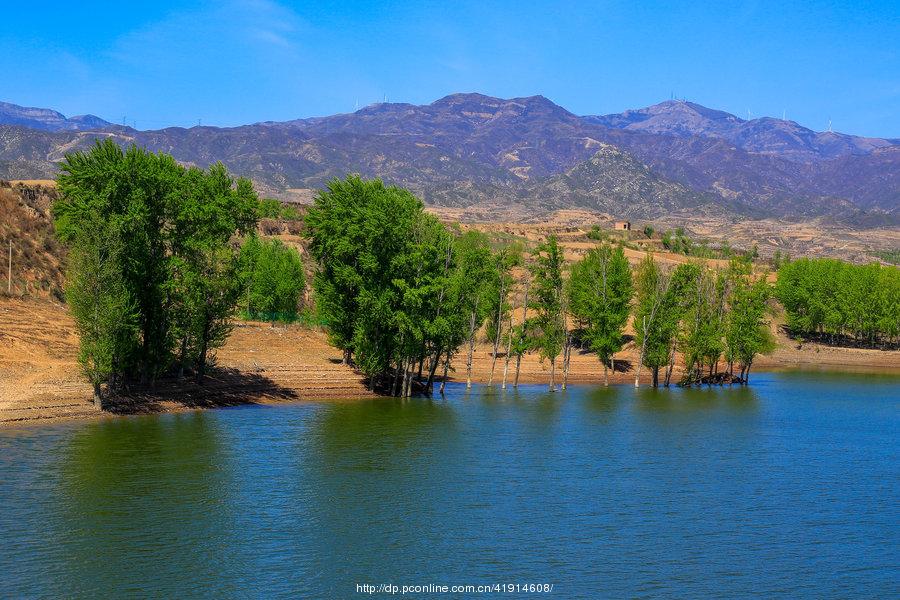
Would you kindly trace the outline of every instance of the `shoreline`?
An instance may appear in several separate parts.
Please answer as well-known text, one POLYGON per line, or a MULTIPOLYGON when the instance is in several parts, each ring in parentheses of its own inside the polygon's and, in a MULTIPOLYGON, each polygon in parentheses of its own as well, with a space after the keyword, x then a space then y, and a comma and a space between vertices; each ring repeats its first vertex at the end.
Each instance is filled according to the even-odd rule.
MULTIPOLYGON (((114 399, 109 410, 101 411, 91 403, 91 387, 81 379, 76 360, 78 341, 70 318, 64 306, 49 301, 2 299, 0 307, 0 427, 91 419, 102 419, 141 414, 178 413, 233 406, 357 400, 386 397, 367 390, 360 375, 341 363, 341 352, 327 344, 324 333, 294 325, 284 326, 253 322, 237 322, 229 342, 217 352, 217 366, 201 387, 188 381, 163 380, 152 390, 142 390, 114 399)), ((770 356, 759 357, 751 373, 751 388, 753 373, 803 371, 900 375, 900 351, 840 348, 806 344, 800 349, 783 335, 779 337, 780 347, 770 356)), ((594 355, 573 351, 568 382, 574 385, 603 385, 603 369, 594 355)), ((616 356, 617 373, 610 373, 610 385, 633 385, 636 352, 631 342, 616 356)), ((522 361, 520 384, 548 384, 549 364, 541 363, 535 355, 525 355, 522 361)), ((486 384, 490 380, 491 346, 479 343, 473 356, 473 383, 486 384)), ((448 382, 466 382, 465 353, 454 360, 448 382)), ((499 387, 503 377, 504 357, 499 355, 496 362, 493 383, 499 387)), ((642 367, 642 386, 650 384, 650 371, 642 367)), ((673 382, 680 378, 680 369, 675 368, 673 382)), ((562 372, 557 369, 557 384, 562 380, 562 372)), ((509 382, 514 367, 511 360, 509 382)))

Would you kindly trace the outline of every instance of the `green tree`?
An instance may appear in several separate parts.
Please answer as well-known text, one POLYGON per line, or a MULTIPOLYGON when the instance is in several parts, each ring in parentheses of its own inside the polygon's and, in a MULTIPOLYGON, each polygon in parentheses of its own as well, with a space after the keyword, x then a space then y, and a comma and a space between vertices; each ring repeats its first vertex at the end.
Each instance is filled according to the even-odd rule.
POLYGON ((198 382, 202 383, 208 364, 211 351, 223 345, 229 334, 238 299, 242 296, 242 282, 239 275, 237 235, 250 233, 256 224, 258 200, 250 182, 245 179, 233 180, 223 165, 217 163, 205 171, 195 167, 185 170, 180 180, 179 192, 166 208, 169 219, 170 276, 167 288, 167 308, 171 307, 180 339, 179 361, 183 367, 187 364, 194 366, 198 382))
MULTIPOLYGON (((698 265, 690 286, 686 291, 686 302, 678 344, 684 356, 685 368, 685 375, 682 383, 688 384, 702 381, 704 365, 709 367, 709 375, 713 375, 723 350, 724 322, 726 315, 725 295, 727 290, 727 279, 725 275, 713 273, 710 269, 698 265)), ((666 379, 667 385, 671 372, 671 361, 669 368, 666 379)))
POLYGON ((749 374, 754 358, 759 354, 767 354, 775 349, 775 341, 765 317, 767 312, 767 303, 771 295, 771 288, 764 276, 752 283, 748 277, 740 277, 734 282, 729 299, 730 309, 728 315, 726 334, 726 356, 733 374, 733 364, 738 363, 740 370, 740 377, 743 384, 749 383, 749 374))
POLYGON ((456 291, 451 281, 454 269, 447 262, 449 238, 445 229, 435 218, 424 213, 422 202, 404 189, 386 186, 379 180, 366 181, 356 175, 333 181, 318 196, 306 216, 306 230, 310 243, 310 253, 319 265, 313 283, 319 313, 324 317, 331 342, 344 351, 345 361, 353 361, 373 385, 393 367, 395 393, 408 394, 413 382, 413 367, 418 362, 420 375, 427 355, 435 368, 438 358, 433 353, 458 334, 448 332, 446 316, 451 300, 446 294, 456 291))
POLYGON ((98 143, 88 152, 78 152, 67 155, 62 164, 58 184, 61 198, 52 206, 58 235, 63 242, 73 248, 85 243, 85 239, 105 223, 114 223, 123 247, 119 273, 135 307, 140 331, 137 345, 116 361, 122 375, 137 371, 144 382, 166 368, 169 363, 171 334, 166 314, 165 288, 168 276, 168 256, 166 240, 167 208, 178 198, 184 170, 168 155, 151 153, 134 145, 125 151, 108 139, 98 143))
MULTIPOLYGON (((496 364, 497 356, 503 336, 503 325, 507 320, 512 307, 509 301, 509 295, 514 283, 512 269, 521 263, 522 247, 518 244, 509 244, 501 247, 493 253, 491 274, 488 283, 489 287, 486 291, 490 318, 488 320, 487 336, 493 343, 491 368, 488 385, 492 385, 496 364)), ((507 336, 511 333, 507 330, 507 336)))
POLYGON ((286 245, 277 239, 262 240, 256 236, 252 236, 242 245, 239 258, 241 272, 246 288, 245 304, 244 308, 249 318, 262 318, 273 322, 277 320, 291 321, 295 319, 305 288, 305 275, 302 260, 298 251, 286 245))
POLYGON ((688 290, 697 276, 697 265, 685 264, 678 265, 672 273, 664 273, 655 262, 652 255, 648 254, 639 266, 636 276, 636 304, 634 324, 636 335, 636 344, 640 350, 638 367, 635 376, 635 386, 639 386, 640 366, 644 365, 651 369, 653 387, 659 387, 659 369, 670 364, 673 359, 675 340, 681 320, 687 307, 688 290))
POLYGON ((539 351, 541 358, 549 360, 551 365, 549 391, 555 391, 555 379, 556 359, 562 351, 565 340, 565 316, 563 312, 563 270, 564 260, 556 236, 550 235, 547 240, 536 247, 532 254, 532 268, 531 305, 536 314, 529 323, 533 347, 539 351))
POLYGON ((454 297, 458 299, 458 312, 466 317, 468 349, 467 362, 467 388, 471 387, 472 375, 472 364, 477 331, 490 313, 493 297, 491 282, 495 280, 494 264, 488 239, 484 234, 470 230, 458 237, 456 245, 457 264, 451 283, 454 297))
POLYGON ((92 385, 94 402, 102 409, 101 385, 109 383, 121 369, 121 362, 137 343, 137 317, 130 294, 121 277, 121 262, 124 254, 124 245, 119 236, 117 223, 110 223, 104 228, 86 232, 69 256, 69 273, 66 286, 66 300, 80 335, 78 360, 84 375, 92 385))
POLYGON ((627 260, 621 247, 613 248, 607 244, 589 251, 580 261, 573 264, 568 282, 569 310, 583 331, 582 335, 591 350, 597 354, 604 366, 604 385, 608 385, 608 366, 614 367, 614 355, 621 349, 623 342, 623 331, 629 316, 631 299, 633 293, 631 271, 627 260))
POLYGON ((874 346, 889 343, 897 337, 897 286, 900 279, 900 268, 876 264, 856 265, 833 259, 801 259, 783 263, 779 269, 774 293, 786 311, 788 327, 796 334, 811 337, 817 336, 829 342, 850 341, 874 346))
POLYGON ((414 221, 422 208, 421 202, 404 189, 386 186, 379 180, 366 181, 357 176, 349 176, 343 180, 333 179, 316 198, 305 219, 310 254, 319 264, 313 282, 318 310, 326 324, 330 342, 344 352, 345 362, 349 363, 354 356, 365 373, 372 375, 382 372, 390 361, 395 341, 391 338, 395 331, 394 310, 400 298, 392 285, 394 260, 407 250, 414 221))
POLYGON ((215 165, 207 171, 183 168, 165 153, 154 154, 134 146, 124 151, 108 139, 98 143, 89 151, 66 155, 59 179, 60 199, 54 203, 53 212, 58 235, 74 254, 69 273, 73 311, 83 337, 84 356, 99 356, 96 348, 113 349, 107 359, 92 361, 103 368, 92 368, 91 381, 104 381, 115 390, 122 383, 139 378, 142 384, 167 371, 179 357, 182 367, 189 358, 202 377, 208 352, 224 341, 239 286, 235 279, 235 237, 256 227, 257 199, 249 180, 233 180, 222 165, 215 165), (134 333, 120 336, 117 329, 99 328, 88 331, 83 304, 101 306, 109 315, 121 311, 122 330, 134 333))

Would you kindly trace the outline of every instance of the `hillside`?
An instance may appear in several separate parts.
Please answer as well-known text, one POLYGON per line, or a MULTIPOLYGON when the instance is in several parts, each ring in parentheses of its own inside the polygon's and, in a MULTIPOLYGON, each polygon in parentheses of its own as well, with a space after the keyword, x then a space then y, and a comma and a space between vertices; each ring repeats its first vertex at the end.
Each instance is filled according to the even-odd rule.
POLYGON ((12 182, 0 180, 0 250, 3 277, 0 283, 0 293, 6 294, 62 298, 63 268, 66 254, 65 249, 57 240, 54 234, 50 212, 50 207, 57 194, 54 181, 12 182), (12 242, 12 268, 11 289, 8 289, 8 253, 12 242))
POLYGON ((171 154, 184 163, 205 166, 220 160, 235 173, 251 177, 263 193, 287 199, 303 198, 332 178, 352 171, 408 187, 434 207, 467 208, 470 215, 529 218, 560 208, 591 208, 605 212, 663 218, 673 209, 715 205, 718 213, 736 218, 749 216, 803 219, 826 217, 851 227, 894 226, 900 223, 900 146, 897 141, 812 131, 791 122, 768 118, 748 120, 680 100, 615 115, 579 117, 541 96, 503 99, 476 94, 454 94, 427 105, 374 104, 354 113, 282 122, 264 122, 232 128, 200 127, 141 131, 107 124, 90 131, 50 131, 22 126, 0 114, 0 177, 51 177, 66 152, 89 147, 97 136, 109 136, 124 145, 134 143, 171 154), (623 158, 603 166, 605 173, 586 174, 601 168, 595 158, 599 149, 614 146, 623 158), (593 179, 599 187, 584 186, 579 178, 593 179), (651 192, 635 208, 635 198, 647 190, 651 192), (654 182, 649 188, 636 184, 641 180, 654 182))

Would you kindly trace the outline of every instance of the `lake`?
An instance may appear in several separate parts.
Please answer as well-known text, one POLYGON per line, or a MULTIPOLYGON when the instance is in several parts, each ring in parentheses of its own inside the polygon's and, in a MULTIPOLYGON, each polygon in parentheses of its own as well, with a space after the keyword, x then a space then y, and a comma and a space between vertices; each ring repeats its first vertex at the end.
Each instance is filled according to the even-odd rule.
MULTIPOLYGON (((454 585, 553 584, 552 592, 493 595, 568 598, 674 597, 897 598, 900 591, 900 377, 789 373, 756 373, 751 387, 658 390, 578 386, 550 395, 540 386, 525 386, 514 392, 451 385, 445 398, 261 406, 0 429, 0 597, 262 597, 363 598, 356 585, 454 585)), ((470 593, 410 594, 410 597, 473 597, 470 593)))

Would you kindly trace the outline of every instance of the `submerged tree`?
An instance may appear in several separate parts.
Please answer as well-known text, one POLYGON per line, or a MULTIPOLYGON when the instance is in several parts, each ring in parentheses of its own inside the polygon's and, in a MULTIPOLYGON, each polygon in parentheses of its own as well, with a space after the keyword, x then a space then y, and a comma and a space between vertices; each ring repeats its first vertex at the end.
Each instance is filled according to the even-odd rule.
POLYGON ((563 310, 563 256, 556 237, 552 234, 545 242, 537 246, 533 253, 531 297, 531 305, 536 314, 529 323, 531 328, 532 344, 539 351, 541 358, 549 360, 551 368, 550 372, 549 391, 555 391, 555 380, 556 360, 562 351, 565 340, 565 326, 563 310))
POLYGON ((503 336, 504 324, 508 319, 512 307, 509 302, 509 295, 514 282, 512 269, 520 264, 521 254, 521 247, 517 244, 510 244, 502 247, 493 253, 492 267, 488 283, 487 293, 489 318, 487 332, 488 337, 492 342, 492 359, 488 385, 492 385, 499 350, 503 336))
POLYGON ((623 331, 629 317, 632 294, 632 280, 630 267, 621 247, 613 248, 607 244, 590 251, 579 261, 573 265, 568 283, 569 310, 582 330, 581 336, 590 349, 597 354, 604 367, 604 385, 608 385, 608 367, 615 368, 614 356, 623 346, 623 331))
MULTIPOLYGON (((713 375, 723 350, 724 323, 726 318, 726 296, 729 280, 722 273, 718 274, 697 264, 692 283, 686 291, 686 305, 682 322, 681 334, 677 341, 685 360, 685 373, 682 383, 687 384, 702 381, 704 365, 709 367, 709 376, 713 375)), ((674 351, 667 370, 666 383, 668 385, 674 363, 674 351)))
POLYGON ((648 253, 637 270, 636 285, 636 304, 634 323, 637 344, 640 349, 639 362, 635 376, 635 388, 639 385, 641 365, 651 368, 653 387, 659 387, 659 371, 673 360, 674 344, 680 322, 686 308, 686 292, 696 277, 697 270, 695 265, 681 264, 670 273, 664 273, 648 253))
POLYGON ((494 296, 489 283, 494 279, 490 245, 485 235, 469 230, 457 239, 458 256, 457 267, 454 274, 454 294, 458 299, 460 312, 467 316, 467 388, 471 388, 474 350, 477 332, 490 312, 491 300, 494 296))
POLYGON ((523 276, 524 280, 523 284, 524 290, 522 302, 522 318, 520 324, 511 328, 510 333, 510 340, 509 351, 516 355, 514 382, 514 387, 518 388, 522 357, 531 347, 531 342, 529 334, 528 323, 529 294, 531 281, 529 274, 530 269, 526 269, 523 276))
POLYGON ((428 379, 422 387, 429 391, 442 358, 446 373, 450 358, 466 338, 474 344, 474 334, 484 321, 489 304, 485 295, 492 267, 490 249, 483 235, 468 232, 455 238, 432 216, 424 212, 422 202, 404 189, 386 186, 380 180, 366 181, 354 175, 342 180, 334 180, 317 197, 306 219, 311 254, 319 264, 314 280, 318 310, 326 322, 330 341, 344 351, 345 362, 353 362, 368 378, 372 386, 380 379, 394 394, 408 396, 417 382, 421 384, 427 366, 428 379))
POLYGON ((729 297, 730 308, 727 319, 725 336, 726 344, 726 355, 731 373, 735 363, 739 365, 741 382, 745 384, 749 383, 749 373, 756 355, 770 353, 775 347, 775 341, 766 318, 768 300, 771 296, 771 287, 764 277, 752 282, 746 277, 736 278, 729 297))

